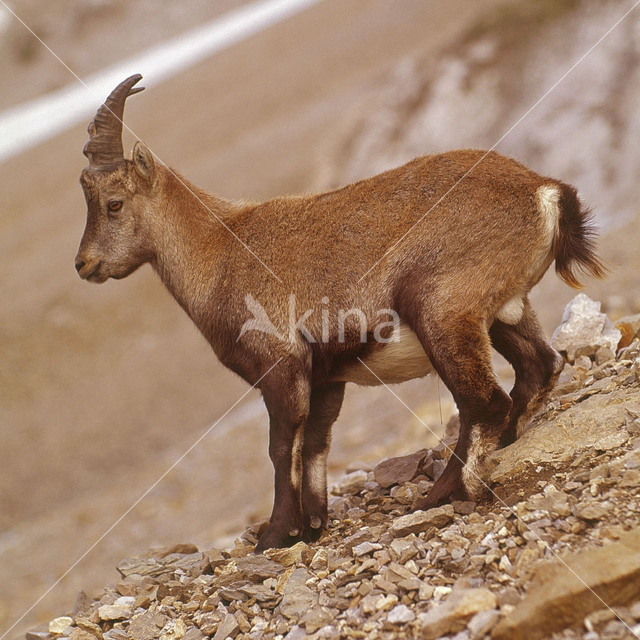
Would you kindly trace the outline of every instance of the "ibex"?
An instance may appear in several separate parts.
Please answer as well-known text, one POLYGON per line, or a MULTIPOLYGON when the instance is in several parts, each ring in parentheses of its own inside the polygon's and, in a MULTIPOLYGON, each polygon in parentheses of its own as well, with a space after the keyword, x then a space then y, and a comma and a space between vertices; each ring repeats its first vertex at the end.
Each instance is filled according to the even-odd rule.
POLYGON ((515 161, 493 152, 461 150, 418 158, 401 167, 339 189, 316 195, 278 198, 260 203, 231 202, 203 192, 157 161, 141 142, 135 142, 131 161, 124 158, 121 136, 124 102, 142 76, 134 75, 115 87, 89 126, 90 138, 83 151, 90 161, 80 176, 88 208, 87 223, 74 264, 81 278, 94 282, 123 278, 148 262, 203 334, 223 364, 260 390, 270 417, 269 454, 275 469, 275 497, 270 521, 260 536, 256 550, 288 545, 299 539, 317 539, 327 524, 326 463, 332 426, 341 408, 346 381, 368 385, 402 382, 435 371, 451 391, 460 414, 459 439, 443 473, 415 507, 423 510, 452 499, 478 499, 484 486, 477 473, 488 453, 516 438, 518 426, 551 388, 563 363, 560 356, 547 344, 527 296, 554 260, 560 278, 578 288, 577 270, 602 278, 605 270, 594 251, 594 229, 572 186, 539 175, 515 161), (493 376, 491 346, 505 357, 515 371, 515 385, 508 396, 493 376))

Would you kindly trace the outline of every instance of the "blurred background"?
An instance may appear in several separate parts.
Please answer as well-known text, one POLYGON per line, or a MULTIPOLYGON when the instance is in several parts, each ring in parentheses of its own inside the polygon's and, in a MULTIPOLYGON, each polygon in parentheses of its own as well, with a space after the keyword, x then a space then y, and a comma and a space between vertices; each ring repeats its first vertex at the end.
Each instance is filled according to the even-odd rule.
MULTIPOLYGON (((0 164, 0 496, 0 637, 21 637, 26 629, 70 610, 80 589, 89 592, 117 579, 115 563, 153 546, 192 541, 202 548, 227 544, 249 523, 269 516, 272 494, 265 411, 258 394, 219 364, 208 346, 148 267, 124 281, 90 286, 75 275, 73 261, 86 216, 79 182, 87 122, 106 94, 88 100, 80 81, 120 64, 125 75, 141 71, 147 91, 126 103, 125 154, 139 137, 166 163, 200 186, 225 197, 254 199, 333 188, 422 155, 454 148, 494 146, 540 172, 574 184, 591 207, 602 230, 601 255, 613 270, 608 280, 585 287, 613 318, 640 311, 639 205, 640 129, 640 10, 635 1, 519 0, 402 0, 321 0, 298 6, 276 22, 192 60, 177 73, 163 73, 162 48, 180 36, 186 52, 195 40, 194 29, 251 14, 256 5, 238 0, 190 0, 180 3, 156 0, 0 0, 0 141, 16 136, 15 115, 28 114, 32 101, 70 87, 85 105, 67 127, 54 130, 55 110, 47 101, 38 121, 53 124, 42 142, 6 153, 0 164), (92 551, 16 625, 12 626, 68 568, 94 544, 92 551), (163 478, 168 469, 215 423, 209 434, 163 478)), ((402 403, 385 389, 350 388, 335 432, 329 471, 335 479, 349 468, 435 444, 454 408, 444 387, 430 377, 394 388, 402 403)), ((549 273, 532 298, 549 335, 560 320, 565 303, 575 294, 549 273)), ((497 363, 507 385, 510 373, 497 363)))

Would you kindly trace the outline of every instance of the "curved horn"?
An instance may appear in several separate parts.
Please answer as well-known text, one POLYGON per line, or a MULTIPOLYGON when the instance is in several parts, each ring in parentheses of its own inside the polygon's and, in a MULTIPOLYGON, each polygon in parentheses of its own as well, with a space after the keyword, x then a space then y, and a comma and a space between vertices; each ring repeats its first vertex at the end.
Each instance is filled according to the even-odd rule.
POLYGON ((135 74, 120 83, 110 94, 97 111, 95 116, 88 126, 88 131, 90 137, 83 150, 84 155, 89 159, 90 166, 96 168, 116 164, 124 159, 122 140, 122 120, 125 101, 127 97, 143 90, 144 87, 132 88, 143 77, 139 74, 135 74))

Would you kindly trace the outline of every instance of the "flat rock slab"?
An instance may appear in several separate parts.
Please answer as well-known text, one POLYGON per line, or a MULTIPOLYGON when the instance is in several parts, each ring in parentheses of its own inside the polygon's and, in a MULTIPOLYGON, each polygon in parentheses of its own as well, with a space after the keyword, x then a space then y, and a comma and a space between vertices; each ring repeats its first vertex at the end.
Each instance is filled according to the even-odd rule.
POLYGON ((581 622, 587 614, 607 606, 625 605, 640 599, 640 531, 632 531, 625 534, 616 542, 570 555, 563 562, 557 561, 545 565, 538 570, 526 596, 514 610, 496 626, 492 634, 493 640, 533 640, 549 637, 552 633, 581 622))
POLYGON ((630 418, 624 403, 612 404, 606 395, 597 395, 586 399, 563 412, 553 421, 547 421, 528 430, 512 444, 493 453, 488 461, 490 482, 501 484, 513 479, 514 475, 526 471, 531 465, 548 464, 559 465, 573 461, 579 452, 587 450, 594 450, 606 451, 620 446, 625 443, 629 436, 625 426, 630 418))
POLYGON ((418 510, 412 513, 396 518, 391 527, 391 533, 397 537, 403 537, 413 533, 418 533, 432 527, 440 528, 452 521, 454 514, 454 510, 452 505, 449 504, 427 510, 426 511, 418 510))
POLYGON ((421 464, 427 453, 425 449, 412 454, 398 457, 391 458, 381 461, 373 470, 375 481, 384 488, 388 488, 395 484, 400 484, 412 480, 417 474, 421 464))
POLYGON ((471 617, 481 611, 492 610, 497 606, 497 598, 490 590, 483 588, 463 589, 454 590, 444 604, 434 607, 426 613, 418 615, 423 637, 426 640, 434 640, 442 636, 462 630, 471 617))
POLYGON ((300 619, 309 610, 318 604, 318 595, 305 585, 306 581, 312 576, 303 568, 299 568, 294 570, 284 587, 284 592, 282 600, 280 604, 280 612, 289 619, 300 619))

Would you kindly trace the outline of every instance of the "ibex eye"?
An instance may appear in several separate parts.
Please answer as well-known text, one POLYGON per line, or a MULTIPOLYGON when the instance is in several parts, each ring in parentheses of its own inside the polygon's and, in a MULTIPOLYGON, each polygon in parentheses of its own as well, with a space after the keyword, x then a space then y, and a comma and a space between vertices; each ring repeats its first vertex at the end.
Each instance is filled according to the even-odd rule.
POLYGON ((110 200, 107 205, 110 212, 117 212, 122 208, 123 202, 120 200, 110 200))

